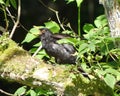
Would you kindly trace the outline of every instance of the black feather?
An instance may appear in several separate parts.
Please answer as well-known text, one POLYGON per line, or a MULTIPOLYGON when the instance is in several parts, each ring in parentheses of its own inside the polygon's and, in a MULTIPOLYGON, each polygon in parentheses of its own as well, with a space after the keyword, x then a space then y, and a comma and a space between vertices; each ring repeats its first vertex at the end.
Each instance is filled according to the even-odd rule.
POLYGON ((53 34, 52 33, 49 29, 45 28, 40 29, 41 32, 39 33, 41 34, 40 37, 42 44, 43 49, 45 49, 46 53, 50 56, 55 57, 56 62, 58 63, 67 64, 67 63, 70 64, 75 64, 76 60, 76 56, 74 54, 76 51, 74 47, 70 44, 59 44, 58 45, 57 40, 62 38, 65 36, 63 35, 64 36, 60 35, 56 35, 56 36, 53 34))

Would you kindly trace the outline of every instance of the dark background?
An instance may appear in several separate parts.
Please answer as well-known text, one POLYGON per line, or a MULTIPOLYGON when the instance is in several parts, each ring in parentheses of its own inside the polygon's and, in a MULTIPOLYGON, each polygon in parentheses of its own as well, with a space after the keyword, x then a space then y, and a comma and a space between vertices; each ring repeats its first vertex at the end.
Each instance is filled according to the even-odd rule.
MULTIPOLYGON (((37 26, 44 25, 44 22, 46 22, 50 20, 56 21, 57 22, 56 16, 54 12, 52 12, 41 4, 39 1, 40 0, 21 0, 22 4, 22 8, 21 17, 20 23, 28 30, 32 28, 35 25, 39 25, 37 26)), ((42 0, 46 6, 50 7, 58 11, 59 13, 59 17, 61 21, 61 22, 65 22, 67 24, 69 21, 74 31, 77 33, 77 9, 76 2, 68 4, 66 4, 65 0, 56 0, 56 2, 52 2, 52 0, 42 0)), ((98 0, 82 0, 84 1, 81 6, 81 30, 85 23, 93 23, 94 19, 98 16, 102 14, 104 14, 103 6, 99 4, 98 0)), ((18 31, 14 34, 13 38, 16 42, 20 43, 25 37, 25 36, 27 33, 28 32, 21 27, 20 27, 15 31, 18 31)), ((15 12, 14 14, 16 14, 15 12)))

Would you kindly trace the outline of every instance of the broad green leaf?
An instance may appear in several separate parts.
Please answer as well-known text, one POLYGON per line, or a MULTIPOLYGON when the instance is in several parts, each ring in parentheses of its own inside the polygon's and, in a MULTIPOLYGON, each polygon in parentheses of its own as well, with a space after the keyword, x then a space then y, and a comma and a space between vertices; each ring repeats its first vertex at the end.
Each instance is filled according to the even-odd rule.
POLYGON ((44 23, 46 28, 50 29, 53 33, 59 33, 60 28, 58 24, 57 23, 53 21, 49 21, 49 22, 44 23))
POLYGON ((77 39, 73 38, 63 38, 65 39, 61 39, 56 42, 60 44, 65 43, 69 43, 74 45, 79 41, 77 39))
POLYGON ((17 5, 16 0, 10 0, 11 5, 16 9, 17 9, 17 5))
POLYGON ((97 70, 96 73, 97 73, 99 77, 103 76, 107 73, 105 71, 101 70, 97 70))
POLYGON ((10 5, 10 0, 6 0, 5 5, 8 6, 10 5))
POLYGON ((46 54, 45 50, 43 50, 39 51, 39 52, 36 56, 37 58, 42 59, 44 58, 42 57, 46 57, 48 58, 50 57, 46 54))
POLYGON ((38 47, 42 45, 42 44, 43 43, 39 42, 37 43, 34 45, 32 46, 37 47, 38 47))
POLYGON ((83 1, 84 0, 76 0, 77 6, 77 7, 81 7, 80 6, 83 1))
POLYGON ((110 74, 106 74, 106 76, 104 78, 105 83, 111 88, 114 89, 114 86, 116 82, 116 80, 114 76, 110 74))
POLYGON ((89 40, 89 39, 93 39, 96 35, 97 33, 93 31, 96 29, 93 29, 91 30, 86 34, 84 36, 85 38, 89 40))
POLYGON ((14 96, 21 96, 25 94, 26 90, 26 86, 25 86, 18 88, 14 94, 14 96))
POLYGON ((94 22, 95 26, 98 28, 106 26, 108 23, 107 24, 107 20, 105 16, 106 15, 101 15, 97 17, 94 22))
POLYGON ((96 47, 94 43, 90 43, 88 47, 91 51, 95 52, 95 47, 96 47))
POLYGON ((34 38, 35 40, 36 36, 30 33, 28 33, 25 38, 22 42, 23 43, 28 42, 26 43, 30 43, 34 38))
POLYGON ((0 0, 0 4, 4 4, 6 3, 2 0, 0 0))
POLYGON ((120 79, 120 72, 117 70, 110 68, 105 70, 107 74, 108 73, 113 74, 115 77, 116 75, 118 82, 120 79))
POLYGON ((83 27, 84 32, 87 33, 92 29, 95 27, 91 24, 85 24, 83 27))
POLYGON ((31 41, 39 36, 39 28, 44 28, 42 26, 38 26, 38 27, 35 26, 34 28, 30 29, 30 30, 26 36, 22 43, 27 42, 27 43, 31 42, 31 41))
POLYGON ((34 90, 30 90, 30 96, 37 96, 36 92, 34 90))
POLYGON ((102 25, 100 20, 95 20, 94 23, 95 24, 97 28, 101 27, 102 25))
POLYGON ((38 49, 36 48, 32 48, 28 51, 31 53, 33 53, 38 49))
POLYGON ((79 56, 87 52, 88 50, 88 44, 86 43, 82 43, 84 44, 81 44, 78 51, 79 51, 79 55, 78 53, 79 56))
POLYGON ((30 29, 29 33, 33 34, 37 36, 38 36, 40 31, 38 30, 41 28, 43 28, 43 26, 34 26, 34 27, 30 29))

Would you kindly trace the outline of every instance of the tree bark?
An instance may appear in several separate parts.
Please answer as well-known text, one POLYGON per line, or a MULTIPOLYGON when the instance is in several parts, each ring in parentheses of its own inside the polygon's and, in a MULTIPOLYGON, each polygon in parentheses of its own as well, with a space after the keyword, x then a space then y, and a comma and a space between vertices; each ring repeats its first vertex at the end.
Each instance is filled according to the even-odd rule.
POLYGON ((111 34, 110 32, 112 38, 113 37, 120 37, 120 1, 118 0, 99 0, 100 4, 102 4, 104 7, 105 11, 108 21, 108 23, 110 28, 111 34))

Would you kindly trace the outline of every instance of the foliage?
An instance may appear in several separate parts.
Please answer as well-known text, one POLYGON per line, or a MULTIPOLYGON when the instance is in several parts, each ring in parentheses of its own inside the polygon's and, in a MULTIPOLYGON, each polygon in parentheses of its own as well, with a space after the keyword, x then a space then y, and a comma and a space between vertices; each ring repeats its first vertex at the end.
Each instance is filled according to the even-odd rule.
MULTIPOLYGON (((85 39, 80 40, 75 34, 75 33, 70 30, 66 30, 61 32, 66 34, 68 34, 67 33, 72 36, 71 38, 63 39, 57 42, 60 43, 70 43, 74 45, 78 52, 76 53, 78 54, 77 61, 77 65, 82 67, 85 71, 92 75, 94 78, 98 78, 103 80, 112 90, 115 90, 116 88, 116 83, 120 80, 119 63, 120 57, 119 48, 115 48, 114 44, 115 40, 115 39, 110 37, 109 30, 108 26, 106 25, 108 24, 105 15, 100 15, 102 16, 97 17, 94 22, 94 26, 93 24, 85 24, 83 28, 85 34, 83 34, 83 38, 85 39), (72 38, 73 37, 75 38, 72 38)), ((58 24, 53 21, 51 21, 45 23, 45 26, 36 26, 30 30, 25 39, 24 42, 30 42, 37 37, 37 35, 33 38, 30 36, 31 32, 33 36, 36 32, 35 30, 37 30, 42 27, 46 27, 50 29, 54 33, 59 32, 60 28, 58 24)), ((41 50, 37 55, 40 59, 44 59, 42 58, 47 57, 50 59, 45 52, 46 51, 41 50)), ((30 51, 33 53, 35 52, 35 47, 39 47, 41 44, 40 42, 36 44, 33 47, 30 51)), ((48 61, 56 62, 53 59, 51 60, 48 61)))
POLYGON ((44 96, 42 95, 47 96, 54 96, 54 93, 52 91, 48 90, 44 90, 39 88, 35 88, 34 90, 31 88, 27 88, 27 86, 23 86, 19 88, 18 88, 14 94, 16 96, 20 96, 24 95, 25 96, 44 96))
POLYGON ((8 6, 12 5, 16 10, 17 8, 17 4, 16 0, 0 0, 0 4, 1 4, 7 7, 8 6))

